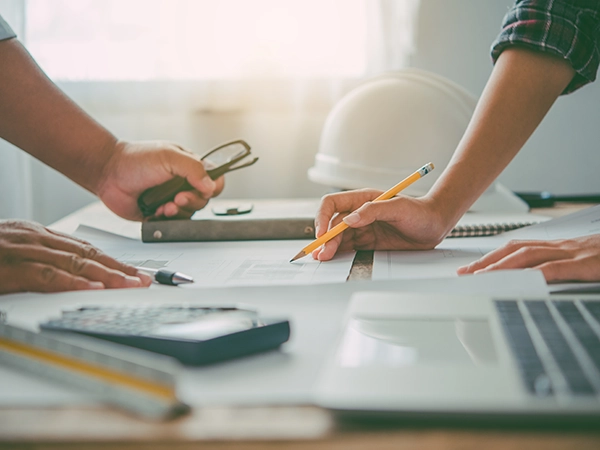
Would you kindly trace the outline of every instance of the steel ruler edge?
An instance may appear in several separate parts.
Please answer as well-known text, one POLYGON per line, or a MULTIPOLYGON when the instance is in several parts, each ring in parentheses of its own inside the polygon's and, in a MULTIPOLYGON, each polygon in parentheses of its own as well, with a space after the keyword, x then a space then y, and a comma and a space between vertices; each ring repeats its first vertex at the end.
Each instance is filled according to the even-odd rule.
POLYGON ((188 411, 189 407, 176 398, 176 375, 180 368, 179 364, 173 358, 81 335, 62 333, 35 333, 25 329, 0 322, 0 361, 28 372, 86 392, 104 403, 122 408, 137 415, 153 419, 167 419, 188 411))

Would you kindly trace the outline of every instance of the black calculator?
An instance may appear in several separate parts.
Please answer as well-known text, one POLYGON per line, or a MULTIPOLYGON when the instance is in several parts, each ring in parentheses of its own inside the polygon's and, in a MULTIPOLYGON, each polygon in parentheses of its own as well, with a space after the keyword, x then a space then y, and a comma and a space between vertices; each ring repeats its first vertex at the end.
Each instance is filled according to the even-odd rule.
POLYGON ((64 310, 61 317, 39 324, 43 331, 73 332, 174 357, 186 365, 198 366, 277 348, 289 339, 290 333, 289 320, 261 318, 255 310, 233 307, 214 307, 183 305, 139 305, 137 306, 84 306, 69 310, 64 310))

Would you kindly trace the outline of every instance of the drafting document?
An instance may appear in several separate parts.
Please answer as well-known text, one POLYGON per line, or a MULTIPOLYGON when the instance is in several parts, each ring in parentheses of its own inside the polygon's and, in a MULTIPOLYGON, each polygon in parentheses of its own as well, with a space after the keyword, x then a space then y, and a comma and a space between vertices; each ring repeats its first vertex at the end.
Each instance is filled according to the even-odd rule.
MULTIPOLYGON (((494 236, 484 237, 453 238, 444 240, 436 249, 428 251, 375 251, 372 280, 423 278, 436 277, 455 277, 457 268, 475 261, 487 253, 514 239, 534 239, 542 240, 570 238, 592 234, 600 233, 600 206, 596 206, 559 218, 494 236)), ((555 292, 562 292, 566 290, 575 290, 590 291, 600 288, 600 283, 561 283, 550 285, 550 291, 555 292)))
MULTIPOLYGON (((458 294, 520 296, 540 297, 548 294, 545 283, 539 271, 503 271, 484 275, 448 279, 415 280, 372 282, 365 281, 305 286, 279 286, 210 288, 200 291, 163 286, 158 289, 135 289, 96 291, 84 291, 55 294, 20 294, 0 296, 0 309, 6 311, 9 323, 34 330, 40 322, 59 315, 60 310, 78 305, 137 304, 175 304, 222 305, 241 304, 256 308, 262 316, 289 318, 291 326, 291 339, 282 349, 200 368, 189 368, 184 370, 178 383, 178 397, 193 406, 231 404, 261 405, 276 404, 311 404, 319 371, 333 349, 342 326, 342 321, 348 301, 353 293, 360 291, 450 292, 458 294)), ((71 405, 77 402, 94 403, 90 398, 37 379, 0 367, 0 406, 34 404, 37 398, 38 405, 71 405), (27 392, 36 393, 34 397, 27 392)))
POLYGON ((457 277, 456 270, 460 267, 474 261, 495 248, 489 241, 488 236, 478 238, 454 238, 445 240, 433 250, 419 251, 375 251, 374 256, 372 278, 374 280, 407 279, 422 279, 436 277, 457 277), (478 241, 480 245, 474 245, 474 241, 478 241))
POLYGON ((310 242, 305 240, 273 241, 200 242, 172 243, 157 243, 147 244, 80 224, 74 235, 88 241, 116 259, 133 265, 154 268, 166 268, 184 273, 193 277, 196 283, 179 286, 186 289, 229 286, 318 284, 322 283, 343 282, 347 279, 354 256, 354 252, 340 254, 332 261, 320 262, 307 257, 293 263, 288 262, 301 249, 310 242))

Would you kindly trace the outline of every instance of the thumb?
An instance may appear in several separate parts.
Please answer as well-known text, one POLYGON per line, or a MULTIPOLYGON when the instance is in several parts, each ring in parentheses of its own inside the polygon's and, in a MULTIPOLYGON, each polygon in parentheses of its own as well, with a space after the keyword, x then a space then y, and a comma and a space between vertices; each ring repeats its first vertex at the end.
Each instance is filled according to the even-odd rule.
POLYGON ((396 219, 397 212, 394 207, 393 203, 389 200, 373 202, 368 202, 347 216, 342 219, 350 228, 358 228, 366 226, 376 221, 391 221, 396 219))
POLYGON ((192 155, 182 152, 177 152, 169 155, 168 165, 170 166, 170 170, 173 174, 187 179, 188 182, 197 190, 202 193, 204 198, 210 198, 215 192, 217 185, 207 174, 204 164, 192 155))

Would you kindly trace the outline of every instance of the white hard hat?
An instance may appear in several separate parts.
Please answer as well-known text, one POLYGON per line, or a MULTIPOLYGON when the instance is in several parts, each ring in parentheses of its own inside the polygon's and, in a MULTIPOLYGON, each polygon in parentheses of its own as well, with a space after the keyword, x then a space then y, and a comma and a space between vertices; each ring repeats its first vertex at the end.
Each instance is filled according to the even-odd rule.
MULTIPOLYGON (((342 189, 370 187, 386 190, 431 160, 439 170, 447 165, 472 116, 477 100, 464 89, 443 78, 421 70, 408 69, 375 78, 364 83, 343 97, 330 113, 325 124, 314 166, 308 172, 309 179, 315 182, 342 189)), ((414 195, 421 195, 427 192, 442 171, 436 170, 404 192, 414 195)))
MULTIPOLYGON (((478 100, 462 87, 442 77, 422 70, 407 69, 380 76, 365 82, 343 97, 330 113, 325 123, 314 165, 307 173, 311 181, 340 189, 352 189, 368 187, 386 190, 428 162, 433 162, 436 170, 405 190, 404 194, 419 196, 426 193, 446 167, 466 129, 478 100)), ((515 207, 499 209, 526 210, 518 201, 515 207)))

